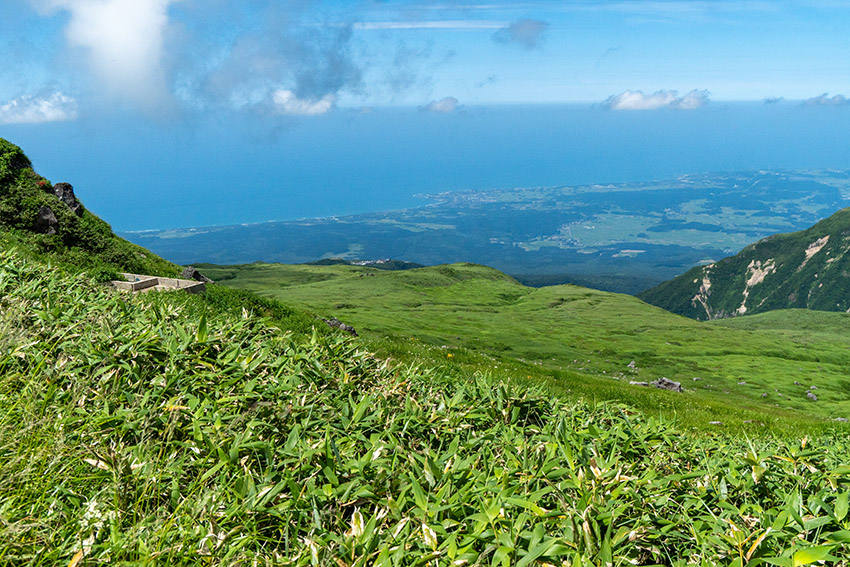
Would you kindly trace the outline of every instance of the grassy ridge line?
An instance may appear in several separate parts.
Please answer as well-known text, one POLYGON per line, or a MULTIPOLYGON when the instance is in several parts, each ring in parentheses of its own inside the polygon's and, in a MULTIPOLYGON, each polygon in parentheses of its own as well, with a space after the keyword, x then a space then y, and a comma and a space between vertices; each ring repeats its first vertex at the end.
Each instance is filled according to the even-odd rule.
POLYGON ((564 403, 536 391, 517 392, 476 375, 459 379, 435 370, 390 367, 349 341, 316 336, 301 341, 251 317, 234 318, 177 295, 118 296, 79 276, 67 276, 3 252, 0 256, 0 457, 0 557, 9 564, 327 565, 742 564, 804 565, 821 558, 844 566, 850 538, 850 468, 843 465, 849 448, 846 437, 825 436, 803 443, 684 435, 671 424, 641 417, 624 407, 564 403))
POLYGON ((631 297, 571 286, 528 288, 497 270, 477 265, 457 264, 390 273, 360 267, 253 264, 238 266, 205 266, 204 272, 233 288, 248 289, 328 317, 336 316, 370 337, 415 337, 425 344, 450 347, 468 349, 479 354, 481 365, 491 368, 507 364, 520 369, 524 360, 531 375, 581 391, 589 399, 618 399, 648 410, 678 411, 689 424, 705 428, 710 421, 762 421, 768 429, 787 427, 781 422, 810 424, 816 418, 850 417, 847 371, 850 364, 850 340, 840 319, 829 319, 818 334, 802 330, 794 335, 776 330, 761 331, 703 323, 668 313, 631 297), (663 376, 682 382, 687 391, 684 395, 670 396, 628 385, 630 381, 651 381, 663 376), (807 387, 817 386, 817 403, 806 397, 807 387))
POLYGON ((109 225, 84 207, 78 215, 54 194, 51 182, 35 172, 30 161, 20 148, 0 137, 0 248, 16 247, 24 253, 45 263, 60 264, 72 271, 85 270, 98 281, 116 280, 120 271, 173 277, 180 273, 180 267, 159 257, 147 250, 115 235, 109 225), (42 211, 49 209, 55 218, 54 234, 46 234, 38 219, 42 211))

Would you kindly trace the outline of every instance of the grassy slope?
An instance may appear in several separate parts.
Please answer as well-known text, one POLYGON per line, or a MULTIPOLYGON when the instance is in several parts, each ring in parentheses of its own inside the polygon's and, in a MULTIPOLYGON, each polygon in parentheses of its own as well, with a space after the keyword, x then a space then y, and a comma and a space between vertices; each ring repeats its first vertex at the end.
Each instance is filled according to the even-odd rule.
MULTIPOLYGON (((274 302, 214 285, 202 297, 173 293, 126 296, 103 288, 78 271, 83 267, 99 276, 139 261, 143 272, 177 268, 121 243, 98 218, 84 215, 82 225, 71 219, 57 238, 42 238, 21 225, 0 233, 0 509, 0 563, 14 565, 339 565, 724 564, 805 564, 819 558, 834 562, 847 555, 850 468, 841 465, 849 448, 841 429, 805 427, 817 437, 808 441, 763 438, 750 442, 716 433, 686 434, 674 423, 644 418, 628 407, 564 402, 571 379, 577 390, 634 392, 633 401, 654 407, 731 412, 729 404, 629 388, 614 380, 604 385, 572 371, 552 372, 532 364, 464 349, 443 350, 402 339, 373 340, 399 359, 391 366, 362 349, 362 343, 310 331, 312 317, 274 302), (514 391, 504 380, 537 386, 514 391)), ((461 266, 424 274, 432 292, 422 304, 448 305, 455 290, 480 313, 496 310, 485 294, 491 287, 504 294, 499 300, 538 311, 544 308, 521 295, 510 278, 478 267, 461 266)), ((25 167, 2 206, 37 205, 51 195, 26 193, 39 178, 25 167)), ((781 413, 762 414, 782 434, 781 413)), ((570 302, 565 295, 545 307, 556 310, 570 302)))
POLYGON ((746 314, 753 314, 777 309, 802 308, 830 311, 847 311, 850 307, 847 290, 850 259, 847 252, 850 247, 850 208, 846 208, 819 222, 807 230, 768 237, 745 248, 736 255, 708 265, 694 268, 684 274, 639 294, 641 299, 676 313, 699 319, 711 319, 733 316, 745 300, 746 314), (705 277, 711 282, 710 293, 706 299, 710 316, 702 305, 692 300, 698 293, 705 277), (771 265, 771 271, 758 283, 745 290, 752 275, 751 267, 771 265), (822 247, 809 258, 806 251, 821 239, 822 247))
MULTIPOLYGON (((494 373, 507 366, 512 374, 526 375, 589 398, 624 400, 645 409, 673 411, 690 424, 704 427, 709 420, 740 422, 754 419, 775 427, 776 423, 850 415, 847 368, 850 363, 850 339, 839 324, 824 323, 828 332, 791 334, 767 329, 758 331, 703 323, 667 313, 631 297, 570 286, 556 286, 537 289, 524 287, 496 270, 476 265, 454 265, 391 273, 350 266, 301 266, 254 264, 243 266, 203 267, 213 278, 224 276, 223 284, 254 290, 326 316, 336 316, 370 336, 413 337, 431 346, 470 349, 471 364, 490 368, 494 373), (681 382, 689 391, 680 395, 628 386, 629 380, 649 381, 662 375, 681 382), (818 402, 811 402, 796 382, 817 386, 818 402)), ((403 347, 387 347, 394 355, 403 357, 403 347)), ((433 357, 450 355, 454 350, 437 349, 433 357)))
POLYGON ((83 207, 81 215, 74 214, 69 207, 50 192, 52 184, 33 170, 32 164, 20 148, 0 137, 0 248, 15 247, 29 256, 74 270, 84 270, 97 279, 104 281, 116 278, 119 271, 166 276, 174 276, 180 273, 180 267, 159 257, 145 249, 115 235, 108 224, 83 207), (37 228, 37 217, 41 207, 48 207, 54 214, 58 223, 55 235, 40 234, 37 228))
MULTIPOLYGON (((435 368, 389 366, 363 350, 357 341, 293 335, 256 318, 213 308, 201 298, 175 293, 126 296, 0 250, 0 478, 0 559, 16 565, 448 565, 804 565, 819 559, 846 566, 850 525, 850 468, 842 465, 849 449, 845 435, 822 434, 810 441, 746 440, 715 434, 684 434, 673 423, 643 418, 626 407, 566 403, 539 389, 515 391, 482 374, 463 373, 450 362, 435 368)), ((494 286, 511 282, 489 271, 494 286)), ((453 275, 479 270, 459 265, 453 275)), ((429 274, 438 283, 449 274, 429 274)))

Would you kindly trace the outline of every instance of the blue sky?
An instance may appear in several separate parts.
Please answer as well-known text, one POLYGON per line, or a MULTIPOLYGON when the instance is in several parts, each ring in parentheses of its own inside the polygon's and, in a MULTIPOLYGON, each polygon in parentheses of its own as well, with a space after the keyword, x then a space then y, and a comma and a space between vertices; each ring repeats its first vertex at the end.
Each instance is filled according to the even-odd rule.
POLYGON ((847 148, 850 82, 850 2, 761 0, 722 1, 608 0, 489 2, 389 0, 379 1, 237 0, 2 0, 0 10, 0 135, 22 146, 45 176, 74 183, 86 204, 121 229, 257 221, 411 206, 414 193, 454 189, 622 180, 737 167, 849 167, 838 148, 847 148), (574 105, 586 114, 535 114, 533 106, 574 105), (725 112, 726 105, 741 101, 764 110, 725 112), (706 138, 684 150, 679 135, 706 138), (645 140, 647 131, 670 142, 668 146, 645 140), (270 200, 246 199, 267 186, 270 200), (779 131, 796 139, 774 148, 779 131), (740 135, 745 128, 762 132, 757 136, 740 135), (197 205, 197 192, 205 194, 205 206, 197 205))
POLYGON ((666 104, 691 92, 705 100, 808 99, 829 93, 829 99, 850 94, 850 3, 838 1, 743 0, 739 1, 614 0, 499 2, 347 1, 117 0, 5 0, 0 7, 0 121, 86 119, 99 113, 130 110, 151 117, 173 118, 183 113, 234 110, 290 115, 315 115, 341 107, 442 104, 431 108, 449 111, 466 104, 602 102, 624 93, 663 94, 653 103, 631 97, 631 106, 666 104))

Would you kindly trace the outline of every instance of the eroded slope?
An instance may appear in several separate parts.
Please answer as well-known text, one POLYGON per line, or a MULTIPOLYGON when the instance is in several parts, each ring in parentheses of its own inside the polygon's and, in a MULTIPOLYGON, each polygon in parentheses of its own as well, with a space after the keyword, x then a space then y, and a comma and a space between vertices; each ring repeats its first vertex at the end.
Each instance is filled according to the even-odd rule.
POLYGON ((805 231, 771 236, 745 248, 739 254, 707 265, 694 268, 683 275, 638 295, 642 300, 676 313, 702 320, 722 318, 788 308, 802 308, 829 311, 850 311, 850 257, 846 254, 850 248, 850 209, 843 209, 805 231))

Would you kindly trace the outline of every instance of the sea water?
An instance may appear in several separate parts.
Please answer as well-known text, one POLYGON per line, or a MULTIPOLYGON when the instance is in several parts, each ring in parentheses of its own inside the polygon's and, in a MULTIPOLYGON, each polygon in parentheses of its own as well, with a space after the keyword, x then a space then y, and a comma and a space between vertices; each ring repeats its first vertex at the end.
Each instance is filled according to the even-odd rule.
POLYGON ((427 204, 422 195, 455 190, 616 183, 671 179, 683 174, 770 169, 850 168, 850 106, 807 106, 799 102, 761 103, 713 103, 695 110, 614 111, 592 104, 481 107, 463 107, 450 114, 437 114, 414 108, 339 109, 322 116, 291 118, 249 118, 237 113, 177 117, 173 121, 149 122, 113 118, 96 125, 66 124, 4 127, 0 135, 23 147, 39 172, 55 182, 70 181, 85 205, 121 231, 248 223, 391 210, 427 204))

